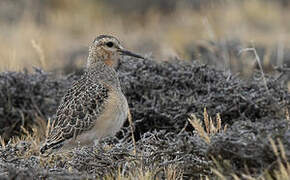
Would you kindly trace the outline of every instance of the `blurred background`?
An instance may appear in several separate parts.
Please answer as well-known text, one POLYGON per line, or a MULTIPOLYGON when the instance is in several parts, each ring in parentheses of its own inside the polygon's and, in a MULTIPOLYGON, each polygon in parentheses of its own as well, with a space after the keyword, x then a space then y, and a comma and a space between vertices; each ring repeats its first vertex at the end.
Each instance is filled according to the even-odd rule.
POLYGON ((245 77, 250 76, 254 69, 258 67, 253 52, 239 52, 245 48, 255 48, 262 62, 264 71, 269 73, 274 72, 275 67, 290 66, 290 4, 288 0, 181 0, 148 0, 144 1, 126 0, 88 0, 84 1, 74 0, 0 0, 0 71, 30 69, 34 66, 43 68, 47 71, 54 71, 62 73, 68 73, 73 72, 75 68, 82 68, 86 62, 87 50, 88 46, 98 34, 110 34, 119 38, 128 49, 156 60, 163 61, 174 59, 178 59, 186 61, 199 61, 236 74, 245 77))

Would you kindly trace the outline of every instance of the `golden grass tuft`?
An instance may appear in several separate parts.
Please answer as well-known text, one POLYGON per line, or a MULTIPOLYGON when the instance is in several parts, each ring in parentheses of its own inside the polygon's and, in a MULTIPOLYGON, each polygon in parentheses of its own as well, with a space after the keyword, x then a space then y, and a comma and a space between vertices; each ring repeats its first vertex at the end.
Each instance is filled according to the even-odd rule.
MULTIPOLYGON (((52 154, 45 156, 41 155, 39 151, 40 148, 44 139, 48 134, 50 130, 51 126, 50 125, 50 119, 47 124, 46 121, 42 118, 37 116, 36 119, 36 124, 31 127, 31 131, 30 131, 22 126, 21 129, 22 135, 20 136, 14 137, 10 139, 9 144, 13 146, 17 146, 20 151, 17 151, 17 157, 14 158, 24 159, 28 159, 32 156, 38 156, 40 161, 40 166, 45 167, 54 168, 55 164, 58 163, 63 163, 66 161, 70 160, 72 156, 71 157, 70 152, 64 152, 56 154, 52 154)), ((0 141, 2 148, 5 148, 7 144, 6 144, 4 140, 0 136, 0 141)))
POLYGON ((33 155, 39 155, 39 151, 41 144, 44 139, 46 131, 46 125, 45 120, 39 117, 35 117, 37 118, 37 124, 33 125, 31 128, 32 132, 31 132, 22 126, 21 125, 22 136, 18 137, 13 137, 11 140, 11 144, 15 145, 19 145, 22 142, 26 142, 30 144, 29 149, 26 150, 22 152, 20 152, 19 157, 22 158, 28 158, 33 155))
POLYGON ((167 168, 163 168, 152 170, 148 170, 142 171, 142 168, 138 168, 132 169, 130 170, 129 174, 123 174, 121 168, 118 169, 117 176, 108 175, 103 179, 108 180, 116 179, 119 180, 153 180, 151 179, 159 180, 163 179, 172 180, 182 180, 183 178, 183 173, 179 170, 177 169, 173 166, 168 166, 167 168), (164 173, 164 177, 162 178, 161 178, 158 176, 161 171, 164 173))
MULTIPOLYGON (((277 140, 277 144, 273 139, 270 138, 269 141, 271 145, 273 152, 277 159, 272 165, 277 165, 277 169, 270 173, 270 168, 274 168, 271 166, 265 170, 260 176, 255 177, 251 175, 247 174, 242 174, 242 178, 236 174, 231 174, 231 178, 235 180, 247 179, 248 180, 273 180, 277 179, 282 180, 286 180, 290 179, 290 163, 287 158, 285 150, 283 145, 280 139, 277 140)), ((226 124, 223 128, 221 122, 221 118, 219 114, 216 115, 215 122, 208 114, 206 108, 204 108, 203 119, 202 123, 193 113, 188 120, 195 129, 201 138, 203 138, 206 143, 210 144, 211 140, 210 137, 215 134, 219 132, 224 132, 228 129, 226 124)), ((232 168, 230 161, 226 160, 223 160, 223 165, 221 165, 219 161, 215 157, 211 157, 216 167, 211 169, 213 173, 218 179, 225 180, 229 178, 224 174, 224 170, 232 168)), ((286 109, 286 119, 289 120, 289 113, 286 109)), ((210 177, 206 177, 206 179, 210 179, 210 177)))
MULTIPOLYGON (((277 180, 275 179, 284 180, 289 180, 290 178, 290 163, 288 159, 287 158, 284 147, 280 139, 277 139, 277 143, 271 138, 270 137, 269 141, 271 145, 273 152, 274 153, 276 157, 276 161, 272 163, 269 167, 265 169, 261 175, 254 176, 249 174, 242 174, 241 177, 236 174, 231 174, 231 177, 235 180, 240 180, 244 179, 249 180, 277 180), (270 172, 269 171, 276 167, 276 169, 270 172)), ((223 168, 221 166, 219 162, 214 158, 212 158, 216 167, 217 168, 212 168, 212 172, 220 179, 224 180, 228 179, 228 177, 224 175, 223 170, 226 168, 231 168, 231 166, 229 162, 224 161, 223 168)))
POLYGON ((226 124, 223 128, 222 126, 222 122, 219 112, 216 116, 215 121, 208 115, 206 108, 204 108, 203 119, 203 123, 193 114, 190 115, 190 119, 189 117, 188 120, 190 123, 195 129, 199 135, 199 136, 203 138, 206 143, 210 144, 210 136, 211 136, 219 132, 224 132, 227 130, 227 126, 226 124), (203 126, 204 123, 205 129, 203 126))

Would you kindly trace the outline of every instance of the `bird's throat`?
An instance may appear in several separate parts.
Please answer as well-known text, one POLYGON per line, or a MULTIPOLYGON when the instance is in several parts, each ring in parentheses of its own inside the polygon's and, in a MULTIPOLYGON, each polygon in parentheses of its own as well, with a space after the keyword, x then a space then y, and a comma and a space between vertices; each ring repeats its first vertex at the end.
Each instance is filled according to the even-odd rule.
POLYGON ((87 72, 87 74, 88 76, 96 81, 101 81, 111 85, 117 88, 121 87, 120 86, 120 84, 117 73, 113 67, 106 64, 111 62, 107 62, 107 63, 103 61, 94 59, 90 59, 90 56, 88 59, 87 72))

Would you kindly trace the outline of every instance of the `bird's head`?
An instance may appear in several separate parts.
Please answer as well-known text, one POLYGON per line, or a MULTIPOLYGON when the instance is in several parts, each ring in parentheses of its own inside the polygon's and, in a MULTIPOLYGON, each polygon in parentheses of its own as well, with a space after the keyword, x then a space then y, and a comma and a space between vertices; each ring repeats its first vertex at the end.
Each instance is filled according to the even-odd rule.
POLYGON ((88 66, 89 67, 98 61, 102 61, 107 65, 113 67, 115 67, 118 63, 118 61, 121 55, 125 55, 143 59, 145 59, 141 56, 133 53, 127 50, 122 47, 119 40, 112 36, 108 35, 101 35, 96 38, 95 39, 90 47, 89 53, 88 66))

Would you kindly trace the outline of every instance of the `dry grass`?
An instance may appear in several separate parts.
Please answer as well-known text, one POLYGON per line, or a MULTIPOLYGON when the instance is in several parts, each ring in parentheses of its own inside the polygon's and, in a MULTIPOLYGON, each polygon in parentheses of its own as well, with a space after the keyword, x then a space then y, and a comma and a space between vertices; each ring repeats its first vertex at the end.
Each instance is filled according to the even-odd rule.
MULTIPOLYGON (((278 138, 277 143, 271 138, 269 140, 273 151, 277 159, 271 166, 264 170, 264 171, 260 176, 256 177, 246 174, 242 174, 242 178, 236 174, 232 174, 231 177, 235 180, 247 179, 248 180, 272 180, 277 179, 286 180, 290 179, 290 163, 286 155, 284 147, 281 141, 278 138), (274 168, 276 169, 270 174, 270 169, 274 168)), ((206 143, 210 144, 210 137, 215 134, 219 132, 225 132, 227 128, 227 125, 222 128, 221 123, 221 119, 218 113, 214 124, 212 118, 208 114, 205 107, 204 114, 203 123, 194 115, 193 115, 188 119, 190 123, 195 129, 198 132, 199 136, 203 138, 206 143)), ((232 168, 229 161, 223 161, 223 168, 220 164, 218 160, 213 157, 212 158, 216 167, 217 168, 212 168, 212 172, 220 179, 224 180, 229 179, 223 173, 224 168, 230 169, 232 168)), ((289 119, 288 111, 286 111, 286 118, 289 119)))
POLYGON ((195 129, 201 138, 202 137, 205 141, 206 143, 210 144, 210 137, 215 134, 219 132, 225 132, 227 128, 227 126, 226 124, 223 128, 222 125, 220 114, 217 114, 215 120, 215 122, 208 114, 206 108, 204 108, 204 112, 203 121, 202 123, 193 113, 189 119, 188 120, 190 123, 195 129), (204 123, 205 129, 203 126, 204 123))
POLYGON ((164 178, 168 180, 182 180, 182 172, 173 167, 169 166, 168 168, 164 169, 156 169, 154 172, 150 171, 145 171, 145 172, 140 169, 136 168, 137 169, 132 169, 128 176, 123 174, 121 169, 119 169, 119 170, 116 177, 114 177, 110 175, 107 176, 103 179, 110 180, 114 179, 121 180, 150 180, 154 179, 157 180, 161 180, 161 178, 157 177, 159 171, 164 170, 165 174, 164 178))
MULTIPOLYGON (((64 164, 72 159, 72 155, 71 152, 64 152, 55 154, 51 154, 47 156, 40 156, 39 151, 40 145, 44 138, 50 130, 50 122, 46 125, 44 119, 38 118, 38 124, 32 127, 32 133, 28 132, 25 128, 22 128, 23 136, 19 137, 13 138, 10 143, 21 147, 21 142, 29 142, 30 144, 29 149, 17 152, 18 158, 27 159, 32 156, 39 156, 40 160, 40 167, 54 168, 56 164, 62 163, 64 164)), ((278 138, 276 143, 273 139, 269 139, 273 151, 277 159, 271 166, 264 170, 262 174, 254 177, 248 174, 236 175, 238 174, 231 174, 231 178, 237 180, 244 179, 253 180, 257 179, 262 180, 272 180, 277 179, 286 180, 290 178, 290 163, 286 156, 285 150, 282 143, 278 138)), ((183 172, 171 165, 162 169, 146 170, 139 166, 128 170, 130 172, 125 174, 121 168, 114 175, 110 174, 106 175, 103 179, 112 180, 110 179, 129 180, 140 180, 159 179, 158 177, 159 172, 164 172, 165 178, 170 180, 179 179, 183 179, 183 172)), ((217 114, 215 119, 211 118, 207 112, 206 108, 204 108, 203 119, 201 122, 194 114, 188 120, 200 136, 206 143, 210 144, 211 136, 217 133, 226 131, 228 126, 222 126, 222 121, 219 114, 217 114)), ((224 161, 222 166, 219 161, 212 157, 215 167, 212 171, 217 178, 225 180, 229 178, 222 173, 225 167, 229 169, 232 168, 230 162, 224 161)), ((2 138, 0 137, 1 146, 5 147, 6 145, 2 138)), ((67 167, 69 172, 73 171, 73 167, 67 167)), ((200 177, 200 179, 210 179, 210 177, 200 177)), ((286 113, 286 118, 289 118, 287 112, 286 113)))
MULTIPOLYGON (((20 150, 15 158, 20 159, 28 159, 32 156, 36 156, 39 157, 39 163, 40 167, 47 168, 55 168, 56 164, 64 164, 69 161, 71 161, 73 156, 72 151, 62 151, 58 153, 53 153, 45 156, 40 154, 39 150, 42 144, 45 137, 46 137, 53 126, 53 122, 51 123, 49 119, 47 124, 43 118, 38 117, 36 122, 38 123, 32 127, 31 126, 32 132, 30 132, 21 126, 22 134, 24 134, 20 137, 14 137, 10 140, 9 144, 13 146, 17 146, 20 150), (28 150, 24 145, 21 149, 22 142, 29 143, 28 150)), ((149 180, 154 179, 158 180, 160 179, 158 175, 162 171, 164 174, 165 178, 169 180, 182 179, 182 171, 174 167, 174 165, 170 165, 166 168, 151 170, 146 170, 141 167, 133 167, 129 169, 129 173, 125 174, 123 169, 119 168, 119 169, 113 176, 111 172, 104 176, 104 179, 111 180, 111 179, 128 180, 149 180)), ((132 140, 134 144, 134 151, 133 153, 136 157, 136 143, 133 134, 133 128, 132 119, 129 119, 130 123, 130 127, 132 135, 132 140)), ((2 148, 5 148, 6 144, 4 140, 0 137, 0 141, 2 148)), ((73 172, 73 168, 67 164, 67 168, 69 172, 73 172)))
MULTIPOLYGON (((285 49, 290 42, 290 9, 281 9, 275 2, 247 1, 241 4, 229 3, 221 6, 194 11, 183 6, 165 17, 155 10, 150 11, 144 15, 136 15, 129 18, 115 13, 109 8, 100 3, 94 4, 90 1, 86 3, 74 0, 64 0, 62 5, 54 9, 49 9, 44 12, 46 19, 46 24, 40 26, 36 21, 28 8, 18 24, 7 24, 0 22, 1 29, 0 33, 6 35, 0 36, 0 41, 5 43, 0 43, 0 70, 21 70, 24 66, 29 69, 33 66, 39 66, 47 70, 62 66, 68 58, 68 54, 80 49, 86 49, 89 42, 98 34, 112 34, 119 37, 130 49, 143 53, 151 53, 158 59, 165 59, 176 56, 186 59, 191 56, 186 50, 191 42, 202 43, 207 40, 224 40, 232 38, 240 39, 244 42, 252 41, 256 44, 262 44, 269 48, 274 44, 279 44, 281 49, 285 49)), ((290 166, 289 161, 286 157, 284 148, 281 142, 270 139, 273 151, 277 159, 275 163, 277 168, 271 175, 268 168, 258 178, 245 174, 241 177, 232 173, 232 179, 259 179, 263 180, 282 179, 290 179, 290 166)), ((23 141, 30 142, 30 149, 18 152, 19 158, 28 158, 34 155, 39 156, 39 150, 41 143, 51 128, 48 122, 46 126, 45 120, 37 118, 38 124, 32 127, 32 134, 22 127, 23 136, 12 139, 10 143, 19 144, 23 141)), ((211 118, 204 108, 204 115, 201 121, 193 113, 188 120, 205 142, 210 144, 212 135, 227 131, 227 126, 222 127, 221 118, 218 113, 215 118, 211 118)), ((117 177, 108 176, 104 179, 153 179, 158 171, 146 171, 138 168, 131 170, 129 175, 123 174, 121 168, 117 173, 117 177)), ((41 157, 40 165, 44 167, 53 167, 56 162, 68 161, 71 157, 69 153, 65 153, 41 157)), ((165 171, 165 179, 182 179, 182 173, 173 166, 169 166, 165 171)), ((220 179, 227 179, 223 173, 223 169, 215 159, 212 159, 217 167, 211 171, 220 179)), ((2 148, 7 145, 0 136, 0 141, 2 148)), ((286 109, 286 118, 290 121, 288 109, 286 109)), ((230 162, 225 162, 230 169, 230 162)), ((135 144, 134 135, 132 139, 135 144)), ((134 154, 136 155, 136 145, 134 154)))
POLYGON ((46 64, 45 57, 43 49, 35 40, 31 40, 32 47, 34 48, 37 53, 39 57, 40 66, 43 70, 44 69, 46 68, 46 64))
POLYGON ((224 40, 232 38, 240 39, 244 42, 254 41, 257 44, 264 44, 267 48, 274 44, 279 44, 285 49, 290 41, 290 11, 287 9, 282 9, 274 1, 244 1, 244 3, 227 3, 196 11, 183 6, 165 16, 159 13, 158 10, 152 10, 143 15, 133 14, 129 16, 125 15, 116 14, 113 9, 99 2, 91 1, 86 2, 65 0, 60 3, 54 8, 47 8, 42 11, 45 23, 41 24, 35 21, 35 18, 30 9, 24 9, 25 13, 17 24, 0 23, 1 27, 0 33, 5 35, 0 37, 0 41, 5 43, 0 45, 0 70, 19 70, 24 67, 31 68, 31 66, 42 66, 47 70, 62 66, 68 58, 68 54, 80 49, 85 49, 95 36, 99 34, 112 34, 117 36, 124 42, 126 46, 135 51, 142 53, 151 53, 158 59, 166 59, 170 57, 178 56, 182 59, 186 59, 191 56, 187 50, 190 43, 202 43, 207 40, 224 40), (74 9, 78 9, 77 13, 74 9))
MULTIPOLYGON (((258 176, 254 176, 247 174, 243 174, 240 176, 236 174, 231 174, 231 178, 235 180, 239 180, 243 179, 250 180, 273 180, 277 179, 282 180, 286 180, 290 179, 290 163, 286 156, 284 147, 282 143, 278 138, 277 143, 275 143, 273 139, 269 139, 270 143, 271 143, 272 149, 277 159, 275 162, 273 162, 271 166, 264 170, 262 174, 258 176), (273 172, 273 168, 275 169, 273 172)), ((212 171, 219 179, 224 180, 228 179, 230 177, 226 176, 225 176, 223 172, 225 168, 231 169, 232 168, 229 162, 223 162, 223 167, 221 167, 220 163, 214 158, 212 158, 216 167, 212 169, 212 171)))
MULTIPOLYGON (((280 139, 279 139, 275 142, 272 138, 268 138, 270 143, 276 159, 268 168, 264 169, 262 174, 258 176, 253 176, 249 174, 243 174, 240 176, 236 174, 231 174, 231 178, 235 180, 239 180, 243 179, 250 180, 273 180, 277 179, 282 180, 286 180, 290 179, 290 162, 286 155, 286 153, 283 145, 280 139)), ((223 168, 220 163, 217 159, 216 159, 212 157, 213 160, 216 167, 217 168, 212 168, 212 172, 220 179, 225 180, 229 178, 222 173, 226 169, 230 169, 232 168, 230 162, 226 161, 223 162, 223 168)), ((286 116, 287 120, 289 118, 287 115, 287 110, 286 112, 286 116)))
POLYGON ((254 53, 255 59, 258 65, 263 79, 263 84, 264 82, 265 87, 269 94, 269 90, 267 84, 267 83, 264 72, 263 70, 261 61, 259 56, 255 48, 256 47, 251 47, 253 48, 246 48, 241 50, 240 53, 245 52, 252 52, 254 53))
MULTIPOLYGON (((17 148, 21 150, 17 152, 17 157, 14 158, 24 159, 28 159, 32 156, 38 156, 40 159, 40 166, 53 168, 55 163, 60 161, 63 162, 69 160, 70 156, 69 153, 53 154, 46 156, 41 156, 39 150, 42 144, 50 129, 50 123, 46 124, 45 120, 39 117, 37 117, 37 124, 32 127, 31 128, 32 132, 28 131, 26 128, 22 127, 21 126, 22 136, 13 137, 9 142, 9 144, 13 146, 17 146, 17 148), (29 143, 28 148, 23 144, 21 143, 29 143)), ((0 135, 0 139, 2 148, 5 148, 6 144, 4 140, 3 140, 0 135)))
MULTIPOLYGON (((38 123, 32 127, 31 128, 32 132, 30 132, 26 129, 23 127, 21 127, 22 132, 22 136, 18 137, 13 137, 10 142, 12 144, 18 145, 22 143, 20 142, 28 142, 30 145, 28 150, 23 150, 23 152, 20 152, 19 155, 20 158, 28 158, 33 155, 39 155, 39 150, 43 140, 46 134, 47 129, 46 122, 45 120, 39 117, 38 117, 36 122, 38 123)), ((1 146, 4 147, 6 146, 1 146)))

